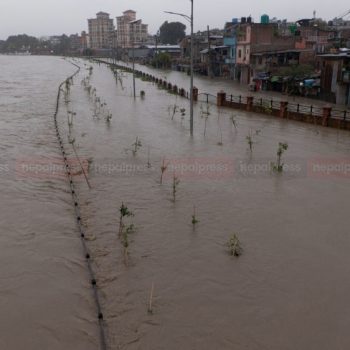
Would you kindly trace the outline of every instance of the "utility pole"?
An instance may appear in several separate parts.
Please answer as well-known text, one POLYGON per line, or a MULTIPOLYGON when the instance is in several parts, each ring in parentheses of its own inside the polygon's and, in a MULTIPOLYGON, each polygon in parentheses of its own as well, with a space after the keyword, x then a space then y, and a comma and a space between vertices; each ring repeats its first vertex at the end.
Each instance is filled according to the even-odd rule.
POLYGON ((159 29, 156 34, 155 43, 156 44, 155 47, 155 52, 156 66, 157 70, 159 68, 158 63, 158 43, 159 29))
POLYGON ((208 48, 208 60, 207 73, 210 78, 212 76, 211 71, 211 50, 210 39, 210 35, 209 24, 207 27, 207 32, 208 48))
POLYGON ((136 20, 132 22, 130 22, 131 27, 132 41, 132 63, 133 81, 133 95, 134 99, 136 99, 136 95, 135 78, 135 25, 139 23, 140 23, 141 20, 136 20))
POLYGON ((193 81, 194 69, 193 64, 194 66, 194 61, 193 57, 194 55, 193 51, 194 47, 193 42, 194 37, 193 32, 193 27, 194 22, 193 13, 193 0, 191 0, 191 21, 190 19, 191 27, 191 55, 190 66, 191 71, 190 82, 190 135, 193 136, 194 123, 193 118, 193 81))
POLYGON ((189 22, 191 27, 190 44, 190 97, 190 133, 192 137, 193 135, 194 124, 193 119, 193 82, 194 68, 193 70, 194 62, 194 51, 193 53, 194 47, 193 42, 194 38, 193 31, 194 24, 193 7, 193 0, 189 0, 191 1, 191 15, 189 16, 185 14, 167 11, 164 12, 167 13, 180 16, 184 18, 189 22))

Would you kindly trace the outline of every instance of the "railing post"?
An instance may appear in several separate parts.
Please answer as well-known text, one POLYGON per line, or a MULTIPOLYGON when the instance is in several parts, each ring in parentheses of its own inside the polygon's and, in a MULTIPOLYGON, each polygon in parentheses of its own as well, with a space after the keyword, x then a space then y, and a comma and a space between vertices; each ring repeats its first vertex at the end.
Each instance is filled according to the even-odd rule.
POLYGON ((248 96, 247 99, 247 103, 246 110, 248 111, 252 111, 253 107, 253 103, 254 97, 252 96, 248 96))
POLYGON ((193 88, 192 93, 193 101, 198 101, 198 88, 194 87, 193 88))
POLYGON ((332 107, 326 106, 324 108, 323 106, 323 111, 322 126, 328 126, 329 122, 329 120, 331 116, 332 107))
POLYGON ((217 93, 217 106, 224 106, 226 101, 226 93, 223 91, 221 91, 217 93))
POLYGON ((288 117, 287 116, 288 106, 288 102, 286 101, 282 101, 281 100, 280 105, 279 117, 284 118, 288 117))

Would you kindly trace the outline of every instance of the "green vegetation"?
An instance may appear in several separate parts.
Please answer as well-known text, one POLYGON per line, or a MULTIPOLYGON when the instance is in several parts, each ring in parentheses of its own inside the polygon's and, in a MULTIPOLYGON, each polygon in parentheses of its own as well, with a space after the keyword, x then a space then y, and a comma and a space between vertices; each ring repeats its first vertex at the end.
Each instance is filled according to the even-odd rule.
POLYGON ((166 170, 167 170, 168 164, 165 164, 165 160, 164 158, 161 166, 161 171, 160 184, 162 184, 163 180, 163 175, 166 170))
POLYGON ((153 67, 162 68, 170 68, 171 66, 171 57, 168 53, 164 52, 159 52, 161 53, 156 54, 153 59, 152 58, 151 64, 153 67))
POLYGON ((279 142, 279 145, 277 151, 277 161, 276 163, 272 163, 272 168, 274 171, 281 172, 283 171, 283 168, 284 164, 283 164, 281 159, 283 154, 288 148, 288 144, 279 142))
POLYGON ((199 221, 198 219, 197 221, 196 213, 196 209, 194 205, 193 208, 192 221, 191 221, 194 228, 195 226, 199 221))
POLYGON ((186 25, 185 25, 180 22, 171 22, 165 21, 161 26, 159 29, 159 38, 161 43, 166 44, 170 44, 174 45, 179 43, 186 35, 185 31, 186 29, 186 25))
POLYGON ((227 244, 229 248, 229 251, 230 255, 238 257, 242 254, 243 250, 241 247, 240 241, 239 240, 236 234, 232 234, 227 244))
POLYGON ((250 131, 249 135, 246 136, 246 140, 249 146, 250 152, 254 151, 253 150, 253 144, 254 144, 251 132, 250 131))
POLYGON ((151 290, 149 299, 148 308, 148 312, 149 314, 153 314, 153 301, 154 287, 154 283, 152 282, 151 290))
POLYGON ((178 178, 175 174, 174 172, 173 178, 172 189, 173 200, 175 203, 176 199, 176 195, 178 186, 180 184, 180 180, 178 178))
POLYGON ((230 119, 232 123, 232 124, 237 131, 237 123, 235 119, 235 115, 232 113, 231 117, 230 115, 230 119))
POLYGON ((122 204, 119 210, 120 214, 119 225, 119 231, 118 235, 120 239, 124 249, 124 262, 127 266, 128 262, 129 250, 128 250, 130 243, 129 236, 133 231, 134 233, 134 224, 132 223, 126 224, 125 221, 126 218, 135 216, 134 215, 134 213, 127 208, 129 207, 125 206, 122 202, 122 204))
POLYGON ((140 140, 139 141, 138 137, 136 137, 135 143, 132 144, 133 148, 132 151, 134 156, 136 156, 136 155, 138 151, 142 146, 142 144, 140 140))

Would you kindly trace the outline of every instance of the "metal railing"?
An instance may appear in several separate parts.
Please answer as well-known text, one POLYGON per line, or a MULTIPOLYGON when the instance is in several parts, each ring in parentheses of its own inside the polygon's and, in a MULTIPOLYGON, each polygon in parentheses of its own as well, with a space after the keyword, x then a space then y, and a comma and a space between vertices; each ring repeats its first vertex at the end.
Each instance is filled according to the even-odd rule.
POLYGON ((208 104, 217 104, 217 97, 211 94, 207 93, 199 93, 198 96, 198 102, 204 102, 208 104))

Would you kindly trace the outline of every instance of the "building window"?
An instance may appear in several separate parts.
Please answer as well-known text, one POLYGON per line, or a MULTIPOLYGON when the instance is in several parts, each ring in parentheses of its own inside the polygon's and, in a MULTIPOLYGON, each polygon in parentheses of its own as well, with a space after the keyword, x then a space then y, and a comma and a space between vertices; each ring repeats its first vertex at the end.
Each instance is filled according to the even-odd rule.
POLYGON ((240 48, 238 51, 238 57, 241 58, 242 56, 242 51, 240 48))

